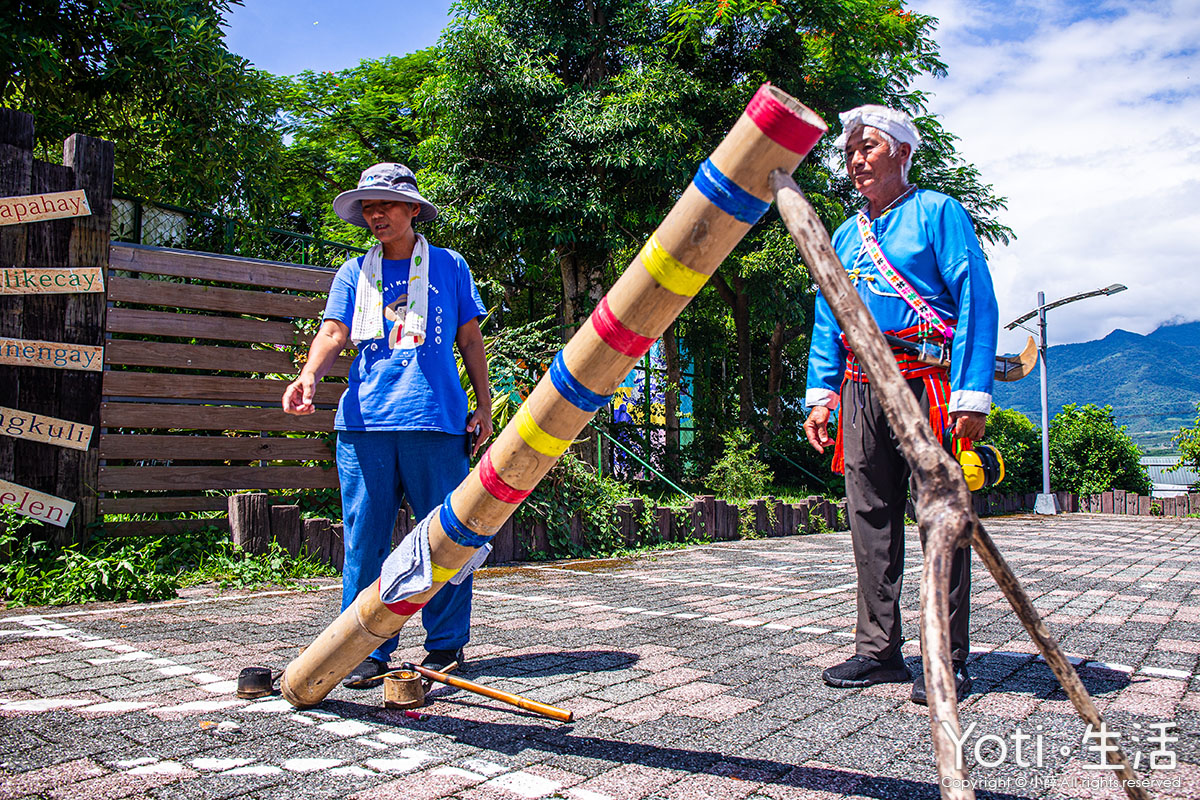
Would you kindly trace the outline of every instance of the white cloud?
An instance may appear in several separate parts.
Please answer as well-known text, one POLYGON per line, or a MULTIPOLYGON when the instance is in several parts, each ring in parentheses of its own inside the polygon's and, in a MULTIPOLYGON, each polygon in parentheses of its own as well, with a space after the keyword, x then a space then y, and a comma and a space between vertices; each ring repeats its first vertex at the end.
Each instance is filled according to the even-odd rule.
MULTIPOLYGON (((918 85, 932 94, 929 107, 960 140, 960 152, 1010 204, 1002 219, 1019 237, 1012 245, 993 247, 989 255, 1004 323, 1034 307, 1039 288, 1050 300, 1118 282, 1131 289, 1114 297, 1091 299, 1052 311, 1048 322, 1051 344, 1101 338, 1117 326, 1146 334, 1168 319, 1200 320, 1200 2, 1051 3, 967 3, 960 0, 915 0, 910 7, 941 20, 934 37, 950 73, 945 79, 926 79, 918 85)), ((1001 349, 1016 350, 1022 337, 1002 331, 1001 349)))

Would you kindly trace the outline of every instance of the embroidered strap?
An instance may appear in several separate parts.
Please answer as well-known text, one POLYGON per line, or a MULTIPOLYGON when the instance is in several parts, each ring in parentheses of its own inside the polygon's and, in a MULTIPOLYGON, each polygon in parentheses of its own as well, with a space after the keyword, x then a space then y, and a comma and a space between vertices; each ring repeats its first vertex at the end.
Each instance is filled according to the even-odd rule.
POLYGON ((887 259, 871 229, 865 214, 859 212, 857 216, 858 229, 868 254, 879 271, 893 288, 918 315, 922 320, 930 325, 940 333, 947 342, 953 339, 954 331, 909 284, 887 259))

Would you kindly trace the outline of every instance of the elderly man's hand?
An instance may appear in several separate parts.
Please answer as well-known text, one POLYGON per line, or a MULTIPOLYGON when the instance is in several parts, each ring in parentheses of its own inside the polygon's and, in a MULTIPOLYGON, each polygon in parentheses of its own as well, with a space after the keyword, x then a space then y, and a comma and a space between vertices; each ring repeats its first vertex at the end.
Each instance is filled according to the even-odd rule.
POLYGON ((986 425, 986 414, 980 412, 966 411, 956 411, 949 414, 949 418, 954 429, 955 436, 968 438, 973 442, 983 438, 986 425))
POLYGON ((824 453, 825 447, 833 444, 834 440, 829 436, 828 427, 830 412, 829 408, 822 406, 815 406, 811 411, 803 427, 809 443, 820 453, 824 453))

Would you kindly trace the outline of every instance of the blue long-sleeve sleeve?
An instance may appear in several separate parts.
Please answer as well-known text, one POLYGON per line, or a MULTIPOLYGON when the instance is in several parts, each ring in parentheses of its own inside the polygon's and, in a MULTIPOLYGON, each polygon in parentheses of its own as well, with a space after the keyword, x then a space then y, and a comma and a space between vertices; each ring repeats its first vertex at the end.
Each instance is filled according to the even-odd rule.
MULTIPOLYGON (((870 224, 886 256, 907 281, 945 321, 958 321, 951 349, 950 410, 988 411, 990 407, 999 315, 990 274, 968 213, 955 199, 933 191, 918 191, 912 198, 870 224)), ((833 234, 833 247, 852 278, 861 297, 882 331, 900 331, 920 324, 920 317, 895 291, 867 257, 854 219, 849 219, 833 234)), ((835 407, 847 359, 839 326, 823 296, 817 294, 807 380, 806 405, 835 407)))

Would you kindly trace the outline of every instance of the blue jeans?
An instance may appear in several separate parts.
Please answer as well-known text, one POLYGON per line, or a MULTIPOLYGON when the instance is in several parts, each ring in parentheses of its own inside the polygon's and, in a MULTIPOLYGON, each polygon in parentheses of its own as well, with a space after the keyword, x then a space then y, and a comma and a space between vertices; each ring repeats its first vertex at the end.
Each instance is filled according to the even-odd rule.
MULTIPOLYGON (((382 564, 391 551, 391 537, 402 500, 406 497, 419 521, 436 508, 470 471, 464 435, 419 431, 337 431, 336 460, 341 486, 345 549, 342 609, 349 607, 362 589, 378 580, 382 564)), ((469 577, 460 586, 445 585, 425 606, 421 613, 426 635, 425 650, 456 650, 468 643, 473 579, 469 577)), ((391 638, 370 655, 386 663, 396 648, 398 637, 391 638)))

